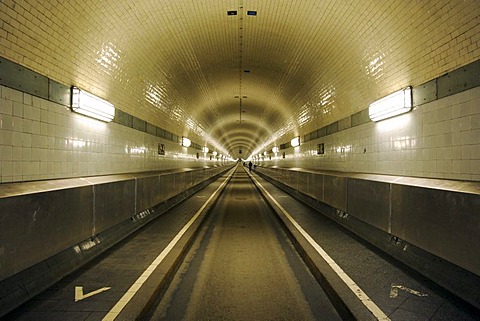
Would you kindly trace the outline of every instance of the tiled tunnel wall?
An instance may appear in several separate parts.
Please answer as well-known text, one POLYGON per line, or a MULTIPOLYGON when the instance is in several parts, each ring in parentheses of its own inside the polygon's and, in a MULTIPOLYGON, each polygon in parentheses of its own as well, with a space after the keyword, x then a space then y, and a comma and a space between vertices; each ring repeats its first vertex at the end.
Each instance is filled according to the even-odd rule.
MULTIPOLYGON (((179 144, 118 124, 97 122, 73 113, 66 107, 1 85, 0 112, 0 182, 11 182, 121 173, 200 166, 214 164, 208 156, 200 152, 197 160, 195 151, 182 148, 179 144), (165 144, 166 156, 158 156, 158 144, 165 144)), ((287 167, 297 167, 344 171, 480 181, 480 86, 472 89, 419 106, 411 113, 394 119, 376 123, 370 122, 310 141, 295 149, 291 148, 266 157, 260 164, 287 167), (317 145, 324 143, 325 154, 317 155, 317 145)))
MULTIPOLYGON (((478 1, 412 1, 394 0, 386 2, 372 1, 284 1, 250 1, 259 14, 245 30, 245 43, 258 51, 245 53, 245 66, 259 63, 269 80, 276 80, 271 85, 259 86, 262 82, 245 83, 244 88, 249 91, 249 101, 267 96, 269 101, 280 102, 287 100, 280 112, 265 114, 273 132, 284 128, 285 120, 307 122, 301 130, 302 134, 363 109, 372 101, 408 85, 417 85, 478 59, 480 55, 480 37, 478 19, 478 1), (276 81, 278 72, 286 72, 290 95, 284 95, 276 81), (315 86, 305 85, 314 82, 315 86)), ((236 54, 238 49, 237 22, 226 16, 226 8, 239 6, 236 1, 214 2, 203 5, 190 1, 136 1, 134 6, 128 2, 87 0, 78 2, 58 1, 6 1, 0 2, 2 13, 2 27, 0 31, 0 55, 61 83, 72 84, 112 101, 121 110, 177 133, 183 117, 173 117, 172 109, 176 108, 182 116, 194 114, 191 110, 203 102, 198 95, 204 90, 230 99, 238 85, 238 72, 219 72, 238 65, 236 54), (215 89, 226 80, 228 89, 220 92, 215 89), (133 7, 138 15, 127 14, 133 7)), ((209 124, 208 113, 204 113, 193 121, 209 124)), ((220 103, 214 109, 221 112, 225 103, 220 103)), ((250 78, 256 76, 254 68, 250 78)))
POLYGON ((274 165, 282 167, 294 167, 351 172, 372 173, 437 178, 480 181, 480 86, 416 107, 412 113, 377 123, 370 122, 309 141, 296 148, 290 148, 275 154, 271 153, 258 162, 261 165, 274 165), (318 144, 324 144, 324 154, 317 154, 318 144))
POLYGON ((183 167, 197 167, 206 165, 223 164, 219 161, 210 160, 210 156, 192 148, 187 149, 174 142, 115 123, 104 123, 73 113, 65 106, 0 85, 1 96, 0 103, 0 183, 62 178, 172 169, 183 167), (158 144, 163 144, 165 148, 165 155, 158 155, 158 144))

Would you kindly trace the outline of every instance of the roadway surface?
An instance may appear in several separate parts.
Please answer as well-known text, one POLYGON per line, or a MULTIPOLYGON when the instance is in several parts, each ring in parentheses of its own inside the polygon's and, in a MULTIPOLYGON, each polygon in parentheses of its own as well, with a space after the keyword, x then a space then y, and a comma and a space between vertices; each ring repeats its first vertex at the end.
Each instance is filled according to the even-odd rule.
MULTIPOLYGON (((252 179, 266 191, 329 255, 387 317, 381 320, 463 320, 480 320, 479 311, 471 308, 398 262, 379 252, 321 214, 302 204, 255 174, 251 175, 240 165, 232 174, 230 184, 226 174, 174 208, 160 216, 143 228, 2 319, 7 320, 133 320, 148 302, 151 320, 338 320, 339 316, 280 227, 278 220, 252 183, 252 179), (169 287, 158 291, 161 295, 152 301, 149 289, 156 288, 159 281, 165 279, 167 266, 175 261, 166 255, 164 263, 159 264, 151 276, 143 277, 146 271, 152 270, 152 265, 166 250, 198 213, 196 229, 199 234, 189 233, 193 242, 185 257, 178 260, 178 271, 173 276, 169 287), (129 292, 134 297, 120 309, 116 308, 129 292), (142 286, 135 286, 139 280, 146 280, 142 286), (221 186, 226 186, 224 192, 220 194, 221 186)), ((180 240, 171 252, 186 246, 180 240)))
POLYGON ((154 314, 152 320, 341 320, 334 308, 282 230, 272 212, 262 198, 245 171, 239 167, 217 203, 212 209, 198 239, 184 262, 172 284, 154 314))

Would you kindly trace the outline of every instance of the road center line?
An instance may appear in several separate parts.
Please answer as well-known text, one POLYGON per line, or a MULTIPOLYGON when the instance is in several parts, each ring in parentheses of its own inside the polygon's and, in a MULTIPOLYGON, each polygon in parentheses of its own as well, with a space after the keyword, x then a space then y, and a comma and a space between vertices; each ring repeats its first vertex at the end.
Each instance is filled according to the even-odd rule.
POLYGON ((179 232, 170 242, 167 246, 155 259, 150 265, 134 283, 107 314, 102 320, 107 321, 115 320, 115 319, 125 307, 157 267, 161 263, 191 226, 201 214, 214 197, 226 184, 235 171, 234 168, 229 175, 219 187, 215 191, 195 214, 179 232))
POLYGON ((296 221, 256 179, 253 175, 250 175, 255 182, 268 197, 282 212, 302 235, 322 257, 359 299, 371 312, 378 320, 386 321, 390 320, 386 314, 370 299, 367 295, 342 269, 324 250, 296 221))

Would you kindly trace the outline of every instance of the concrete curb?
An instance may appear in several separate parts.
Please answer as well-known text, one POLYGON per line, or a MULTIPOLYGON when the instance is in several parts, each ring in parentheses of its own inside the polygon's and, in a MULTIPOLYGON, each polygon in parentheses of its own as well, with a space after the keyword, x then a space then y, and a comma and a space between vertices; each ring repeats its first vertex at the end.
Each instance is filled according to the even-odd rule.
POLYGON ((337 310, 342 319, 347 320, 378 320, 372 313, 358 298, 331 267, 291 223, 277 206, 271 202, 258 185, 254 182, 255 185, 266 202, 276 215, 276 217, 307 266, 317 281, 321 286, 337 310))
POLYGON ((188 229, 178 242, 151 274, 146 281, 114 320, 149 320, 155 309, 174 277, 178 269, 182 263, 191 246, 194 242, 206 217, 221 195, 233 175, 229 175, 226 182, 216 195, 204 209, 192 225, 188 229))

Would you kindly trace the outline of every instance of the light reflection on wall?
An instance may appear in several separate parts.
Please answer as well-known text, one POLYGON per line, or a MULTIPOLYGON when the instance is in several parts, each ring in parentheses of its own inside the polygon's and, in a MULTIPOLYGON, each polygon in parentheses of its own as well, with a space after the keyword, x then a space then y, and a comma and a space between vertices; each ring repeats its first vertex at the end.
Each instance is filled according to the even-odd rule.
POLYGON ((139 155, 144 155, 146 152, 146 148, 144 147, 130 147, 130 154, 139 155))
POLYGON ((187 129, 195 133, 200 137, 204 137, 205 141, 206 141, 212 145, 217 149, 227 154, 227 152, 211 137, 205 132, 205 126, 204 126, 196 120, 188 116, 184 110, 178 106, 171 110, 166 105, 163 100, 165 90, 165 85, 155 85, 150 83, 145 87, 144 92, 144 96, 146 101, 150 104, 156 107, 164 112, 170 119, 180 123, 183 123, 187 129))
MULTIPOLYGON (((336 88, 332 85, 326 85, 314 93, 314 97, 318 97, 318 101, 312 101, 308 102, 301 107, 297 115, 290 118, 285 122, 284 126, 278 129, 272 136, 273 138, 266 142, 258 148, 251 154, 256 154, 264 149, 268 149, 273 142, 282 139, 289 140, 285 137, 289 133, 291 133, 313 121, 322 119, 326 115, 331 114, 335 108, 336 100, 336 88)), ((299 151, 294 151, 297 156, 299 151)), ((289 136, 294 136, 293 134, 289 136)))
POLYGON ((343 146, 338 146, 334 148, 336 153, 345 154, 350 153, 352 149, 352 146, 350 145, 345 145, 343 146))
POLYGON ((82 148, 90 144, 89 143, 89 142, 79 139, 72 138, 68 138, 67 141, 67 145, 71 145, 74 148, 79 149, 77 148, 82 148))
POLYGON ((108 123, 88 117, 79 114, 73 113, 72 112, 72 117, 77 126, 87 131, 93 131, 99 133, 104 133, 108 127, 108 123))
POLYGON ((294 127, 295 129, 295 124, 292 117, 285 122, 285 126, 281 127, 275 134, 275 136, 279 137, 283 137, 286 133, 293 131, 294 127))
POLYGON ((146 101, 157 108, 166 113, 170 112, 169 111, 167 107, 163 102, 163 100, 165 89, 160 86, 152 84, 148 84, 145 89, 144 96, 146 101))
POLYGON ((396 139, 393 142, 393 149, 396 150, 400 150, 411 149, 416 147, 416 139, 408 136, 403 136, 396 139))
POLYGON ((383 67, 384 63, 383 58, 384 60, 385 55, 381 53, 376 53, 372 60, 372 58, 368 58, 366 59, 370 60, 367 66, 365 66, 366 71, 366 75, 376 80, 380 79, 383 75, 383 67))
POLYGON ((335 107, 335 102, 336 90, 334 86, 333 85, 329 85, 321 89, 321 91, 317 94, 321 101, 317 102, 315 110, 316 110, 316 114, 320 116, 323 115, 331 114, 333 110, 335 107))
POLYGON ((336 91, 334 85, 327 85, 318 90, 314 92, 312 96, 312 100, 306 103, 301 107, 299 109, 299 113, 295 117, 296 123, 298 126, 300 128, 309 123, 318 119, 320 119, 325 115, 331 114, 335 108, 335 101, 336 91))
MULTIPOLYGON (((147 102, 165 113, 169 119, 181 124, 188 130, 203 138, 207 142, 218 150, 223 152, 224 154, 228 154, 226 150, 216 142, 216 140, 206 133, 205 128, 197 119, 193 118, 179 105, 177 105, 172 108, 168 107, 168 102, 164 102, 166 89, 166 84, 159 85, 149 82, 144 89, 144 97, 147 102)), ((161 127, 162 127, 162 124, 155 124, 161 127)), ((189 133, 181 133, 186 135, 189 133)))
POLYGON ((306 124, 311 120, 311 118, 309 114, 309 110, 308 108, 304 108, 297 117, 297 122, 300 127, 301 127, 306 124))
POLYGON ((102 69, 106 74, 111 75, 111 72, 118 69, 118 64, 120 57, 121 52, 114 44, 110 43, 104 43, 101 49, 96 52, 97 56, 99 57, 94 60, 102 67, 102 69))
POLYGON ((186 128, 189 129, 193 131, 195 131, 195 130, 197 126, 195 121, 189 117, 187 117, 185 121, 186 128))
POLYGON ((413 113, 407 113, 409 114, 405 114, 388 119, 375 123, 375 129, 377 133, 377 134, 381 134, 407 128, 411 122, 412 114, 413 113))

